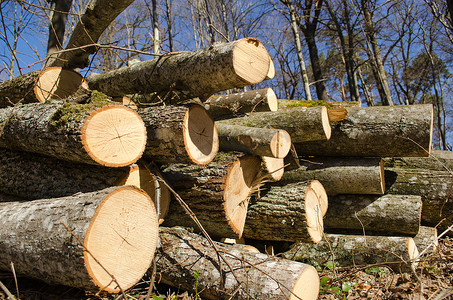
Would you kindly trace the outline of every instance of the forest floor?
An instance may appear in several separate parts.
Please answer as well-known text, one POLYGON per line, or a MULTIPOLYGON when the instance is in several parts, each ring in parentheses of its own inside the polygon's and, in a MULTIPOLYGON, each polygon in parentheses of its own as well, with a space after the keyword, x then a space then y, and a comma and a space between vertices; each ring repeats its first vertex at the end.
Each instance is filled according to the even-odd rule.
MULTIPOLYGON (((453 238, 446 237, 439 241, 439 245, 435 251, 423 255, 416 269, 409 273, 397 273, 384 266, 369 266, 365 268, 346 268, 330 269, 319 272, 321 285, 319 299, 426 299, 438 300, 445 299, 453 299, 453 238)), ((124 299, 122 295, 110 296, 100 296, 77 289, 64 286, 51 286, 39 281, 19 277, 17 285, 11 274, 0 273, 0 281, 17 299, 26 300, 98 300, 124 299)), ((203 299, 195 295, 190 295, 186 292, 176 291, 166 286, 158 286, 150 299, 162 300, 167 299, 182 300, 203 299)), ((127 299, 146 299, 149 282, 143 281, 126 293, 127 299)), ((4 290, 0 289, 0 300, 8 299, 4 290)))

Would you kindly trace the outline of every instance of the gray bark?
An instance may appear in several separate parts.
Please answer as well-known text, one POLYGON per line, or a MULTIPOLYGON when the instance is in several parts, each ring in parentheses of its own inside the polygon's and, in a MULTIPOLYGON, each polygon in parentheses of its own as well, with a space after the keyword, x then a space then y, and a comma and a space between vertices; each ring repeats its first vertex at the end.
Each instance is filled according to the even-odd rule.
POLYGON ((384 164, 385 168, 390 168, 399 167, 409 169, 421 169, 437 171, 447 171, 452 172, 453 168, 453 151, 432 150, 429 157, 404 157, 384 158, 384 164))
POLYGON ((62 49, 63 49, 63 42, 67 17, 72 4, 72 0, 51 0, 51 21, 49 27, 49 34, 47 48, 47 55, 51 54, 62 49))
POLYGON ((0 106, 1 108, 14 105, 18 103, 26 104, 38 102, 34 92, 34 88, 39 75, 41 71, 34 71, 23 75, 16 77, 12 79, 0 82, 0 106))

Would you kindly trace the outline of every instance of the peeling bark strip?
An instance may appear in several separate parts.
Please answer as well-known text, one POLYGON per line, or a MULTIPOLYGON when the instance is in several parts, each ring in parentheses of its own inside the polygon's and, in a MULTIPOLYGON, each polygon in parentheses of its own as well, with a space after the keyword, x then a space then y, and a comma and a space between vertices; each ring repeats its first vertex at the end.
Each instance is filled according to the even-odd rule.
MULTIPOLYGON (((173 188, 189 206, 209 234, 213 236, 236 238, 240 238, 242 234, 247 211, 248 199, 258 184, 256 177, 260 169, 261 160, 255 156, 240 156, 222 153, 217 159, 205 166, 199 166, 178 164, 170 165, 161 171, 173 188)), ((181 206, 176 202, 172 202, 163 226, 178 226, 195 227, 196 225, 181 206)))
POLYGON ((385 190, 383 161, 379 158, 362 158, 358 157, 354 158, 328 157, 323 157, 314 158, 310 157, 306 159, 300 159, 300 168, 288 171, 284 175, 278 184, 285 184, 317 179, 322 183, 328 195, 347 194, 375 194, 379 195, 383 194, 385 190))
POLYGON ((229 125, 221 123, 216 123, 219 137, 219 147, 220 151, 238 151, 261 156, 268 156, 278 158, 284 158, 289 152, 291 145, 291 136, 284 130, 262 128, 258 128, 236 125, 229 125))
POLYGON ((342 156, 398 157, 405 156, 427 156, 431 148, 433 125, 433 109, 431 104, 425 105, 392 106, 380 107, 348 107, 348 117, 342 121, 332 123, 332 135, 330 141, 314 141, 294 144, 299 155, 342 156))
POLYGON ((296 107, 287 109, 283 109, 275 112, 261 112, 253 113, 248 116, 219 121, 215 122, 219 124, 235 125, 239 125, 251 127, 280 129, 286 130, 290 135, 293 142, 301 142, 322 140, 326 140, 330 138, 331 132, 330 124, 328 119, 327 108, 323 106, 309 108, 305 107, 296 107))
MULTIPOLYGON (((407 243, 408 239, 413 239, 405 237, 385 236, 325 234, 323 241, 317 244, 301 242, 296 245, 290 250, 284 253, 283 257, 287 259, 304 262, 310 264, 316 263, 323 266, 328 262, 334 261, 337 266, 342 267, 358 267, 371 265, 385 263, 394 270, 401 271, 410 271, 409 254, 407 243)), ((413 238, 417 247, 422 250, 437 238, 435 229, 427 227, 420 227, 420 233, 413 238)))
POLYGON ((271 88, 265 88, 263 89, 255 90, 225 95, 215 95, 210 97, 205 103, 205 107, 210 115, 215 119, 234 117, 242 115, 246 113, 262 111, 278 111, 278 103, 277 98, 274 92, 271 88))
POLYGON ((384 196, 366 195, 341 195, 329 197, 329 207, 324 219, 324 223, 325 231, 331 233, 343 233, 362 234, 408 236, 414 236, 418 233, 420 225, 422 205, 421 197, 416 195, 393 195, 389 194, 384 196))
POLYGON ((298 241, 312 242, 317 243, 321 241, 323 233, 323 223, 322 206, 326 207, 328 204, 321 204, 317 194, 310 187, 310 182, 305 183, 300 183, 283 186, 271 186, 269 190, 261 190, 259 198, 251 200, 248 209, 244 230, 244 237, 248 238, 261 240, 298 241))
POLYGON ((121 288, 125 290, 136 284, 149 268, 156 249, 158 237, 158 225, 155 207, 149 196, 141 190, 132 186, 110 188, 95 192, 75 195, 67 197, 19 202, 0 202, 0 269, 8 272, 12 261, 17 273, 42 280, 52 284, 61 284, 96 291, 103 287, 105 291, 116 293, 120 291, 109 274, 113 275, 121 288), (83 250, 80 244, 59 222, 62 222, 82 241, 89 252, 83 250), (108 273, 96 262, 96 259, 106 269, 108 273))
POLYGON ((146 126, 148 138, 144 155, 159 164, 178 163, 193 163, 201 165, 208 164, 215 156, 218 151, 219 143, 217 130, 214 122, 201 105, 195 104, 178 106, 174 105, 150 107, 145 109, 139 109, 138 113, 143 120, 146 126))
POLYGON ((170 96, 176 96, 175 101, 181 101, 198 97, 205 100, 215 93, 233 88, 237 88, 259 83, 264 80, 268 72, 270 59, 265 47, 255 38, 245 38, 228 43, 216 43, 206 49, 192 52, 175 52, 147 61, 137 63, 131 66, 99 74, 91 74, 87 79, 90 88, 98 90, 111 96, 122 96, 128 94, 140 93, 144 94, 156 92, 165 100, 167 94, 171 91, 170 96))
POLYGON ((170 228, 160 227, 161 246, 156 253, 156 260, 158 275, 163 283, 192 292, 197 291, 202 299, 286 299, 293 300, 297 299, 312 300, 317 299, 319 291, 319 277, 313 266, 246 250, 240 245, 231 245, 216 243, 217 248, 233 270, 233 273, 222 259, 219 265, 218 255, 205 238, 187 231, 181 228, 170 228), (199 270, 199 274, 196 280, 194 270, 199 270), (223 273, 218 272, 220 265, 223 273))
POLYGON ((138 160, 142 155, 146 142, 146 130, 142 120, 135 111, 121 105, 104 105, 88 104, 84 105, 68 103, 64 104, 48 104, 36 103, 0 109, 0 126, 2 130, 0 138, 0 146, 5 148, 37 153, 52 156, 64 160, 115 167, 126 166, 138 160))

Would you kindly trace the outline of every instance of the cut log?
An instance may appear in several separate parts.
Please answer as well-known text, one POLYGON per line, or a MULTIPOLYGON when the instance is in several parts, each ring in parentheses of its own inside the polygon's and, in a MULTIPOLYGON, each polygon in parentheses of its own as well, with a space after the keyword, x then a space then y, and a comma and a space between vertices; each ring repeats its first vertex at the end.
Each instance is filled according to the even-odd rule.
POLYGON ((68 197, 18 202, 0 202, 0 270, 10 271, 10 262, 14 263, 15 271, 19 274, 45 281, 52 284, 62 284, 95 291, 101 289, 108 292, 118 293, 120 289, 125 290, 136 284, 143 276, 151 264, 158 241, 158 224, 154 204, 145 192, 132 186, 110 188, 95 192, 75 195, 68 197), (83 243, 87 250, 86 252, 78 241, 61 223, 67 226, 83 243), (113 276, 117 282, 111 281, 113 276))
POLYGON ((278 107, 277 98, 274 92, 271 88, 263 88, 265 89, 252 90, 245 92, 223 95, 216 95, 212 96, 205 102, 204 106, 209 113, 215 120, 225 118, 229 118, 241 116, 246 113, 264 111, 277 111, 278 107))
POLYGON ((317 179, 322 183, 328 195, 347 194, 375 194, 379 195, 383 194, 385 190, 383 161, 379 158, 348 158, 320 157, 314 158, 310 157, 308 158, 300 159, 299 163, 301 167, 293 170, 287 171, 282 178, 279 183, 283 185, 290 183, 317 179))
POLYGON ((164 100, 170 97, 172 101, 177 102, 198 97, 203 101, 207 100, 214 93, 233 88, 238 88, 258 83, 264 80, 269 71, 269 56, 265 48, 256 38, 245 38, 227 43, 217 43, 206 49, 192 52, 175 52, 147 61, 137 63, 129 67, 125 67, 115 70, 100 74, 91 74, 87 79, 90 88, 98 90, 112 96, 122 96, 128 94, 140 93, 144 94, 155 92, 164 100))
POLYGON ((36 103, 0 109, 0 125, 2 129, 0 137, 0 147, 44 154, 61 159, 91 164, 98 164, 111 167, 120 167, 130 165, 140 158, 145 148, 146 140, 146 129, 142 120, 136 112, 122 105, 103 105, 92 103, 83 105, 71 103, 61 104, 50 104, 36 103))
POLYGON ((264 156, 261 157, 262 163, 262 175, 264 180, 277 181, 279 181, 282 177, 284 173, 284 160, 283 158, 279 158, 264 156))
POLYGON ((435 226, 442 221, 438 229, 444 230, 453 224, 453 174, 446 171, 439 171, 418 169, 396 168, 386 168, 385 172, 387 188, 387 193, 394 193, 410 195, 420 195, 423 203, 421 219, 422 219, 422 224, 430 226, 435 226))
POLYGON ((282 129, 287 131, 290 135, 293 142, 301 142, 321 140, 326 140, 330 138, 331 130, 326 108, 322 106, 318 107, 307 108, 303 107, 298 107, 280 110, 275 112, 261 112, 253 113, 246 117, 241 117, 218 121, 215 123, 219 123, 231 125, 240 125, 250 127, 282 129))
MULTIPOLYGON (((364 267, 375 264, 385 264, 397 271, 410 271, 410 263, 409 250, 406 243, 410 238, 404 237, 382 236, 345 235, 333 234, 325 234, 323 240, 317 244, 299 242, 281 256, 285 258, 310 264, 317 264, 324 267, 328 262, 333 263, 338 267, 364 267)), ((429 236, 423 233, 425 230, 422 226, 421 237, 414 237, 415 244, 418 248, 423 249, 432 241, 433 236, 429 236)), ((432 232, 431 228, 426 231, 432 232)))
POLYGON ((220 123, 216 123, 216 125, 219 137, 219 147, 220 151, 238 151, 261 156, 266 156, 280 158, 284 158, 289 152, 291 145, 291 137, 285 130, 261 128, 249 127, 237 125, 229 125, 220 123))
POLYGON ((322 209, 328 204, 321 204, 317 194, 310 187, 310 183, 299 183, 283 186, 272 186, 267 190, 261 190, 259 198, 251 199, 248 209, 244 230, 244 238, 263 240, 293 241, 301 241, 317 243, 322 240, 323 230, 323 220, 322 209))
POLYGON ((377 235, 414 236, 419 232, 422 204, 421 197, 416 195, 392 195, 388 194, 383 196, 369 195, 338 195, 329 197, 329 209, 325 215, 324 224, 325 231, 329 233, 341 233, 377 235))
POLYGON ((52 99, 62 100, 74 94, 80 87, 88 89, 88 85, 81 75, 74 71, 70 70, 64 70, 58 67, 51 68, 48 68, 41 72, 39 71, 32 72, 0 83, 0 107, 5 107, 14 105, 18 103, 26 104, 30 103, 43 102, 52 99))
POLYGON ((453 151, 432 150, 429 157, 404 157, 384 158, 384 164, 385 168, 389 168, 398 167, 410 169, 422 169, 438 171, 448 171, 452 172, 453 168, 453 151))
MULTIPOLYGON (((188 205, 208 233, 213 236, 220 237, 241 238, 246 216, 249 197, 256 190, 259 183, 258 175, 261 167, 261 160, 255 156, 239 156, 228 153, 219 153, 215 160, 206 166, 200 166, 177 164, 170 165, 162 170, 163 175, 168 181, 172 187, 188 205)), ((163 226, 177 226, 194 227, 195 231, 199 230, 183 208, 177 203, 172 203, 163 226)))
POLYGON ((245 299, 249 298, 256 299, 317 299, 319 291, 319 278, 317 272, 312 266, 245 250, 241 247, 216 243, 216 247, 227 263, 223 260, 219 261, 219 257, 216 251, 209 245, 207 240, 200 236, 179 228, 166 228, 160 227, 161 246, 156 253, 156 262, 159 276, 162 282, 180 289, 187 290, 193 293, 197 292, 202 299, 245 299), (198 271, 198 276, 194 277, 194 271, 198 271))
POLYGON ((269 63, 269 68, 268 73, 265 79, 267 80, 268 79, 273 79, 275 76, 275 68, 272 58, 270 58, 269 63))
POLYGON ((328 114, 329 122, 336 122, 341 121, 347 118, 348 114, 348 112, 346 108, 337 108, 333 109, 328 109, 328 114))
POLYGON ((327 212, 328 208, 328 196, 325 189, 323 185, 320 181, 316 180, 311 180, 309 181, 310 187, 316 194, 317 195, 321 211, 322 217, 323 215, 324 217, 327 212))
POLYGON ((355 107, 349 107, 347 120, 332 123, 332 135, 329 141, 313 141, 301 143, 292 138, 299 156, 358 156, 379 157, 428 156, 431 146, 433 123, 433 109, 431 103, 426 105, 355 107))
POLYGON ((158 164, 175 163, 193 163, 201 165, 209 163, 215 156, 218 151, 219 143, 217 130, 213 120, 202 106, 197 104, 189 104, 177 106, 173 105, 167 106, 159 106, 140 109, 138 111, 146 126, 148 138, 144 155, 158 164))

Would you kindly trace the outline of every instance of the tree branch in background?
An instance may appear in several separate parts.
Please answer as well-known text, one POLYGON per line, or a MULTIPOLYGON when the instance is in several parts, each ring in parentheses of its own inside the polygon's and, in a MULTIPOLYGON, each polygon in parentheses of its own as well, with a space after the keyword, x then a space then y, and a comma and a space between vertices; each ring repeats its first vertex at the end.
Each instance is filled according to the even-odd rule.
POLYGON ((49 28, 49 34, 47 48, 47 55, 50 55, 55 52, 63 49, 63 42, 67 17, 72 4, 72 0, 51 0, 51 10, 49 28))

